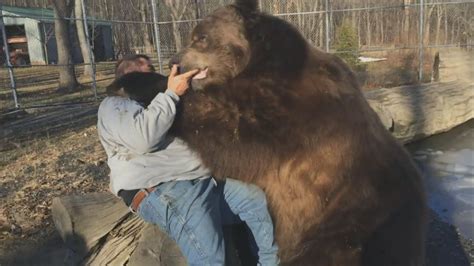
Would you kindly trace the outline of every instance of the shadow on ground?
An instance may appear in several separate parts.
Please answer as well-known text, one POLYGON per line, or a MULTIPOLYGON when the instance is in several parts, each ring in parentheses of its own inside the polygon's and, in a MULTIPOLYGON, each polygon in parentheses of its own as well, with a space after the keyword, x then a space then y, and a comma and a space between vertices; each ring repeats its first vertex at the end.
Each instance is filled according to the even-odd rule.
POLYGON ((70 249, 64 245, 63 241, 57 233, 56 233, 51 236, 40 243, 27 245, 23 246, 15 252, 4 258, 0 257, 0 265, 23 265, 54 266, 77 265, 81 264, 79 257, 70 249))
POLYGON ((442 221, 434 211, 431 211, 430 216, 430 223, 429 225, 426 246, 426 266, 469 266, 473 260, 473 244, 472 240, 468 240, 461 237, 458 233, 456 227, 442 221))

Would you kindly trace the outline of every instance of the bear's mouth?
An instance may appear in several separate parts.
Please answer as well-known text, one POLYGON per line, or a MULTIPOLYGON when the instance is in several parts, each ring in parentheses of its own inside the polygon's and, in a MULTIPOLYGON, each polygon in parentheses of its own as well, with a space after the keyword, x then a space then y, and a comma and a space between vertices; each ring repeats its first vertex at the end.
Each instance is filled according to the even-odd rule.
POLYGON ((207 67, 203 69, 195 75, 192 79, 195 80, 201 80, 207 78, 208 71, 208 67, 207 67))

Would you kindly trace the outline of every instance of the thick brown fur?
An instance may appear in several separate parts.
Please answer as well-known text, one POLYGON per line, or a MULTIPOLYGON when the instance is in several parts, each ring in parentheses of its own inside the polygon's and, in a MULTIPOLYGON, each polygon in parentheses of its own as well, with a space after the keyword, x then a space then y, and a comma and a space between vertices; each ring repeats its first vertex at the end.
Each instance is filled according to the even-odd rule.
POLYGON ((337 57, 312 48, 292 26, 277 18, 255 11, 255 1, 240 0, 237 4, 219 9, 203 20, 194 30, 190 45, 173 59, 185 69, 209 67, 209 78, 193 81, 193 90, 183 98, 172 132, 182 138, 196 151, 217 177, 230 177, 257 184, 265 191, 276 228, 276 235, 283 265, 404 265, 423 265, 426 204, 420 175, 404 148, 390 135, 366 101, 351 70, 337 57))

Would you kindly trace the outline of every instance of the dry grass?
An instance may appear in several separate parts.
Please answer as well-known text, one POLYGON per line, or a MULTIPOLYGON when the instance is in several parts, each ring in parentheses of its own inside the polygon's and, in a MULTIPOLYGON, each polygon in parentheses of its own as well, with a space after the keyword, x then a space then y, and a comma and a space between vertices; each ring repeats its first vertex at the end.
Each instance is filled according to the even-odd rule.
MULTIPOLYGON (((64 93, 58 92, 58 79, 57 66, 36 66, 17 68, 14 69, 14 73, 20 107, 28 107, 42 105, 89 101, 94 100, 94 92, 92 86, 92 82, 91 78, 83 76, 83 66, 76 66, 76 76, 81 86, 73 93, 64 93)), ((14 108, 14 104, 8 72, 6 68, 0 68, 0 98, 0 113, 14 108)), ((113 70, 114 68, 114 62, 97 63, 97 87, 99 95, 103 95, 106 87, 112 80, 114 76, 113 70)))
POLYGON ((19 141, 16 148, 2 151, 0 155, 0 212, 0 258, 12 256, 29 245, 37 244, 55 233, 52 223, 50 206, 53 198, 61 195, 78 194, 107 190, 108 184, 108 169, 105 162, 106 156, 98 140, 95 126, 89 126, 81 129, 65 131, 58 135, 50 136, 48 135, 27 141, 19 141))

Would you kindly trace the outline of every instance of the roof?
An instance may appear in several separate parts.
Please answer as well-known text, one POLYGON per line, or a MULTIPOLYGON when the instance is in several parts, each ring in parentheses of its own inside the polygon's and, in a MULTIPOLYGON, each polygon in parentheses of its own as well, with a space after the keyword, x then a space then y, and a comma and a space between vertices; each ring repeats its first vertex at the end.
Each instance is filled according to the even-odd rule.
MULTIPOLYGON (((54 21, 54 13, 53 9, 44 8, 22 7, 10 6, 4 5, 0 5, 0 9, 5 11, 16 15, 16 16, 28 18, 35 20, 51 22, 54 21)), ((106 25, 111 26, 112 24, 108 22, 101 20, 94 20, 95 18, 88 16, 89 24, 106 25)))
POLYGON ((54 11, 51 9, 41 8, 37 8, 19 7, 2 5, 1 8, 2 9, 8 12, 13 13, 19 16, 24 17, 28 17, 37 20, 42 20, 42 18, 50 20, 54 18, 54 11))

